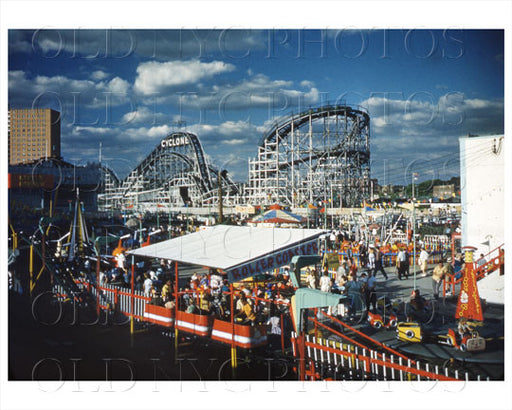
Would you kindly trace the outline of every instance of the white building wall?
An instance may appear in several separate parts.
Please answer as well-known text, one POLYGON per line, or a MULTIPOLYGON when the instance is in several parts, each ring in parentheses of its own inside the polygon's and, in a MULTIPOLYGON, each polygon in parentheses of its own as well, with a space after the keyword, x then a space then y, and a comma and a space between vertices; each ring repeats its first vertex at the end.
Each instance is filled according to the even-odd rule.
POLYGON ((476 246, 475 260, 481 252, 485 254, 504 243, 505 238, 504 189, 505 168, 504 159, 504 136, 479 136, 477 137, 463 137, 459 139, 460 147, 462 222, 462 245, 476 246), (489 246, 483 243, 489 240, 489 246))

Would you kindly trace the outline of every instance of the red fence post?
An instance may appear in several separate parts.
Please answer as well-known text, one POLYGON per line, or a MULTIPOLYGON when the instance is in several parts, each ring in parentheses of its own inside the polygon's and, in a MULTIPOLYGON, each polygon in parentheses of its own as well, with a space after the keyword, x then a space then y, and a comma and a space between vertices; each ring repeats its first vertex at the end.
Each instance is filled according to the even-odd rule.
POLYGON ((96 297, 97 301, 97 305, 96 307, 98 319, 99 319, 100 313, 100 292, 101 294, 100 285, 100 257, 99 250, 98 253, 96 257, 96 285, 97 293, 96 297))
POLYGON ((119 292, 117 287, 115 288, 114 289, 114 306, 117 307, 118 303, 118 292, 119 292))
POLYGON ((281 336, 281 344, 283 354, 285 350, 284 341, 284 330, 283 319, 284 315, 282 313, 280 318, 281 336))

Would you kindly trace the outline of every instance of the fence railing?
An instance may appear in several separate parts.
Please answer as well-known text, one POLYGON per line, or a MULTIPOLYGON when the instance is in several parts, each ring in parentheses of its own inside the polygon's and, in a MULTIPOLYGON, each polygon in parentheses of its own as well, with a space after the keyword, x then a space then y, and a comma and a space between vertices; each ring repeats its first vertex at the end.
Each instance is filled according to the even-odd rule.
MULTIPOLYGON (((76 283, 81 290, 89 292, 92 295, 98 300, 98 289, 100 293, 99 298, 99 307, 104 310, 108 310, 115 309, 129 317, 133 315, 134 318, 138 320, 145 320, 144 317, 145 304, 151 301, 151 298, 144 296, 143 291, 134 290, 133 297, 133 314, 132 311, 132 296, 131 291, 112 284, 104 284, 98 288, 88 282, 77 280, 76 283)), ((54 289, 57 295, 62 297, 63 296, 70 297, 62 286, 55 284, 54 289)))
MULTIPOLYGON (((411 360, 391 354, 382 353, 371 349, 365 349, 354 345, 321 338, 317 338, 311 335, 305 335, 305 350, 306 358, 300 358, 310 365, 305 374, 309 380, 339 380, 343 379, 352 380, 358 380, 410 381, 414 380, 421 381, 435 380, 444 381, 453 381, 470 380, 470 374, 466 372, 460 372, 456 369, 411 360)), ((293 331, 291 335, 293 355, 298 357, 298 335, 293 331)), ((482 380, 482 376, 477 376, 475 380, 482 380)), ((489 380, 488 376, 485 380, 489 380)))
MULTIPOLYGON (((502 250, 504 246, 503 244, 487 253, 484 257, 487 262, 479 266, 478 266, 477 262, 473 262, 473 266, 477 280, 480 280, 490 273, 502 268, 504 265, 504 254, 502 250)), ((447 290, 454 294, 456 293, 456 286, 460 284, 463 280, 463 274, 454 274, 444 278, 443 295, 446 295, 447 290)))

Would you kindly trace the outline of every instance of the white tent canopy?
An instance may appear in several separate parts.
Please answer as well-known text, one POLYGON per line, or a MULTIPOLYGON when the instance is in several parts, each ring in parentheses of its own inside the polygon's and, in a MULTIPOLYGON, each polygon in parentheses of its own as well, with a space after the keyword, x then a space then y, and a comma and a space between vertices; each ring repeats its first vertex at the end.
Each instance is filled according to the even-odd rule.
POLYGON ((325 231, 309 229, 262 228, 218 225, 198 232, 182 236, 130 251, 129 253, 136 256, 148 257, 171 260, 194 265, 217 268, 227 272, 230 280, 235 281, 267 271, 288 264, 291 258, 296 255, 309 254, 318 254, 317 238, 325 231))

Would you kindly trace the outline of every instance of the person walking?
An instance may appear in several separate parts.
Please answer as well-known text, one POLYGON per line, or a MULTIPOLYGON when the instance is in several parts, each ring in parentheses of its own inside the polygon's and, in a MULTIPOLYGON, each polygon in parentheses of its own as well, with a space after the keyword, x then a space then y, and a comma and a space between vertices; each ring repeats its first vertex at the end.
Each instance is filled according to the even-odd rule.
POLYGON ((372 273, 372 276, 376 277, 377 273, 378 272, 382 272, 381 273, 387 281, 388 277, 388 276, 383 267, 382 253, 380 249, 379 248, 375 248, 374 252, 375 256, 374 269, 372 273))
POLYGON ((371 273, 374 271, 375 267, 375 250, 373 245, 370 245, 369 247, 369 251, 367 261, 367 265, 366 265, 370 272, 371 273))
POLYGON ((422 272, 422 277, 426 277, 427 263, 429 256, 429 254, 423 246, 422 245, 418 261, 418 265, 419 265, 422 272))
POLYGON ((320 290, 323 292, 330 292, 332 287, 332 285, 330 277, 328 276, 328 272, 329 271, 325 270, 319 282, 320 290))
POLYGON ((447 272, 447 269, 442 260, 441 260, 435 268, 434 268, 432 276, 432 285, 434 297, 436 300, 439 298, 439 294, 444 277, 447 272))
POLYGON ((406 276, 406 274, 408 267, 407 255, 405 250, 403 249, 405 248, 400 248, 396 260, 397 272, 399 280, 402 280, 402 276, 406 276))
POLYGON ((371 311, 376 314, 376 301, 377 303, 376 285, 377 285, 375 276, 371 275, 367 280, 367 300, 366 304, 367 306, 367 310, 370 311, 370 306, 372 307, 371 311))

